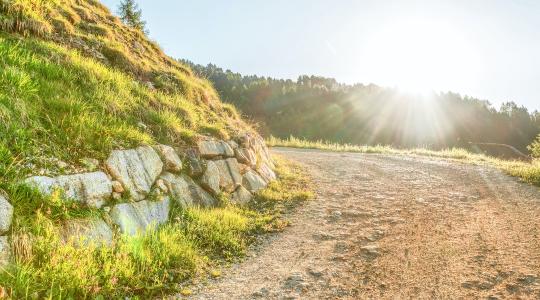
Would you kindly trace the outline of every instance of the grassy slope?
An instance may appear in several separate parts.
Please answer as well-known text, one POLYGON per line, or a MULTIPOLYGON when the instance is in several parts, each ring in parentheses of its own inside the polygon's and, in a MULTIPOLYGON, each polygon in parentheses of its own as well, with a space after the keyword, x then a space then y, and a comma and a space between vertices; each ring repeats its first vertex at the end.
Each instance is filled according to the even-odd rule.
POLYGON ((439 151, 435 151, 421 148, 415 149, 397 149, 387 146, 364 146, 345 144, 339 144, 322 141, 309 141, 293 137, 286 139, 282 139, 271 137, 266 141, 269 146, 302 148, 309 149, 317 149, 340 152, 375 153, 385 154, 412 155, 453 159, 464 161, 477 164, 485 164, 497 167, 512 176, 517 177, 525 182, 540 186, 540 160, 536 159, 530 163, 518 161, 511 161, 503 160, 479 154, 474 154, 462 149, 456 148, 439 151))
POLYGON ((6 33, 0 34, 0 136, 0 178, 13 178, 43 167, 54 171, 55 165, 49 163, 54 156, 76 166, 83 157, 104 158, 111 149, 158 142, 174 145, 191 142, 197 133, 225 138, 235 131, 246 130, 247 126, 232 107, 221 103, 208 82, 193 75, 189 69, 164 55, 158 47, 141 33, 124 26, 101 5, 93 1, 50 0, 45 1, 25 0, 0 0, 0 29, 6 33))
POLYGON ((305 177, 298 167, 288 168, 289 163, 280 162, 278 170, 282 178, 257 195, 257 206, 242 208, 227 204, 227 198, 216 210, 174 209, 170 224, 143 236, 124 239, 112 248, 76 248, 59 242, 58 228, 68 219, 102 215, 101 211, 81 207, 58 194, 46 197, 17 183, 26 175, 40 173, 52 174, 76 171, 83 164, 84 157, 104 159, 113 148, 131 147, 142 144, 163 143, 174 145, 190 144, 200 133, 225 139, 239 131, 251 130, 241 119, 233 107, 220 102, 216 93, 208 82, 193 75, 190 69, 171 59, 141 33, 125 26, 96 0, 0 0, 0 149, 0 192, 7 192, 15 209, 11 238, 15 264, 0 273, 0 293, 5 292, 12 298, 71 298, 140 296, 144 298, 176 290, 180 281, 211 270, 219 260, 230 260, 243 255, 255 234, 281 228, 284 224, 278 219, 279 208, 309 197, 305 177), (68 162, 68 167, 58 164, 56 158, 68 162))

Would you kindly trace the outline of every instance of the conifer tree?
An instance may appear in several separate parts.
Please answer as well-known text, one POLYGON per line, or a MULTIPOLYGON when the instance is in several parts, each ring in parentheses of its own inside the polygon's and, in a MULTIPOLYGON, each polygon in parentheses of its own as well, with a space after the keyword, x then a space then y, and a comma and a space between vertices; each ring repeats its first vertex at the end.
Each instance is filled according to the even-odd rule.
POLYGON ((142 20, 142 12, 134 0, 122 0, 119 6, 119 14, 122 21, 127 25, 131 27, 141 31, 147 34, 147 30, 145 28, 146 22, 142 20))

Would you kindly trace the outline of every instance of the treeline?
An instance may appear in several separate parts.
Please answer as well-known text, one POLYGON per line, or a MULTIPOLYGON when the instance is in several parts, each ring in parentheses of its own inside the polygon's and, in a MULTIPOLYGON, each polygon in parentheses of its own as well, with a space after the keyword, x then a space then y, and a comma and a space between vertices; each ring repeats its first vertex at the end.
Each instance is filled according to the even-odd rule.
POLYGON ((291 135, 312 140, 322 139, 334 142, 375 145, 379 144, 390 145, 397 147, 411 147, 424 146, 436 149, 458 146, 468 148, 471 143, 498 143, 511 145, 524 152, 540 132, 540 112, 530 112, 524 107, 511 102, 505 103, 499 110, 492 107, 489 102, 449 92, 421 96, 403 93, 396 89, 362 84, 349 85, 339 84, 335 79, 312 76, 300 76, 297 81, 254 76, 246 76, 219 68, 211 63, 207 66, 196 65, 188 61, 182 61, 192 67, 195 72, 211 81, 223 100, 234 104, 245 114, 260 124, 263 133, 285 138, 291 135))

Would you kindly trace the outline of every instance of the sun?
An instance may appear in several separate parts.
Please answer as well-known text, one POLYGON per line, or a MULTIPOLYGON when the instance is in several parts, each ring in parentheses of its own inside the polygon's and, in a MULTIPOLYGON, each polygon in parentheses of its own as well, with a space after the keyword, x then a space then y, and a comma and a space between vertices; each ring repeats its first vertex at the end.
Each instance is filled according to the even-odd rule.
POLYGON ((394 86, 407 92, 422 93, 428 93, 435 90, 442 90, 465 78, 469 78, 474 71, 466 68, 478 64, 476 52, 466 40, 463 33, 459 28, 434 20, 422 20, 396 20, 389 24, 373 30, 365 44, 363 54, 368 62, 368 68, 375 82, 380 82, 387 85, 394 86))

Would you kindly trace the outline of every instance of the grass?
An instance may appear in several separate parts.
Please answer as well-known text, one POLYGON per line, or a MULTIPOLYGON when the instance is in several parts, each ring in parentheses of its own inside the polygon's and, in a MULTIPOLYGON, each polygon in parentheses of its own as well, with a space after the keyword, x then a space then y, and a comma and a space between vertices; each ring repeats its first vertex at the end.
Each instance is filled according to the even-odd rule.
POLYGON ((288 147, 308 149, 316 149, 339 152, 373 153, 395 155, 412 155, 459 160, 475 164, 489 165, 500 169, 512 176, 520 178, 524 182, 540 186, 540 160, 536 159, 529 163, 521 161, 512 161, 499 159, 481 154, 475 154, 460 148, 454 148, 437 151, 422 148, 412 149, 398 149, 387 146, 368 146, 334 143, 323 141, 310 141, 293 137, 292 136, 287 139, 282 139, 271 136, 267 141, 268 146, 281 147, 288 147))
POLYGON ((279 230, 287 224, 282 218, 280 206, 292 207, 311 197, 309 178, 301 167, 278 157, 277 172, 280 178, 258 193, 250 206, 242 207, 229 204, 224 199, 222 206, 214 209, 191 208, 185 209, 173 207, 169 223, 143 235, 119 239, 113 247, 98 247, 91 245, 82 248, 62 242, 58 230, 60 220, 89 216, 96 212, 70 207, 68 215, 62 215, 63 208, 58 206, 54 197, 50 199, 38 199, 34 191, 25 189, 13 193, 20 195, 14 203, 16 208, 26 210, 16 212, 16 221, 13 229, 12 244, 16 263, 0 274, 0 286, 5 289, 9 297, 17 299, 39 299, 88 298, 105 299, 130 297, 143 299, 162 296, 181 291, 190 291, 183 285, 186 280, 198 277, 219 276, 217 269, 221 262, 228 262, 244 256, 248 248, 260 234, 279 230), (27 199, 36 199, 25 205, 18 202, 27 199), (39 206, 41 202, 47 202, 47 206, 39 206), (21 216, 29 216, 21 221, 21 216))
POLYGON ((0 178, 20 177, 40 168, 55 170, 54 164, 47 163, 54 157, 77 165, 80 159, 87 157, 102 159, 114 148, 132 147, 140 144, 161 143, 173 145, 188 143, 197 133, 208 133, 222 138, 239 129, 241 121, 227 111, 218 112, 206 105, 194 103, 181 94, 170 94, 150 89, 123 73, 93 60, 88 60, 77 52, 52 43, 33 39, 22 40, 6 35, 0 35, 0 134, 3 138, 0 142, 0 178))

